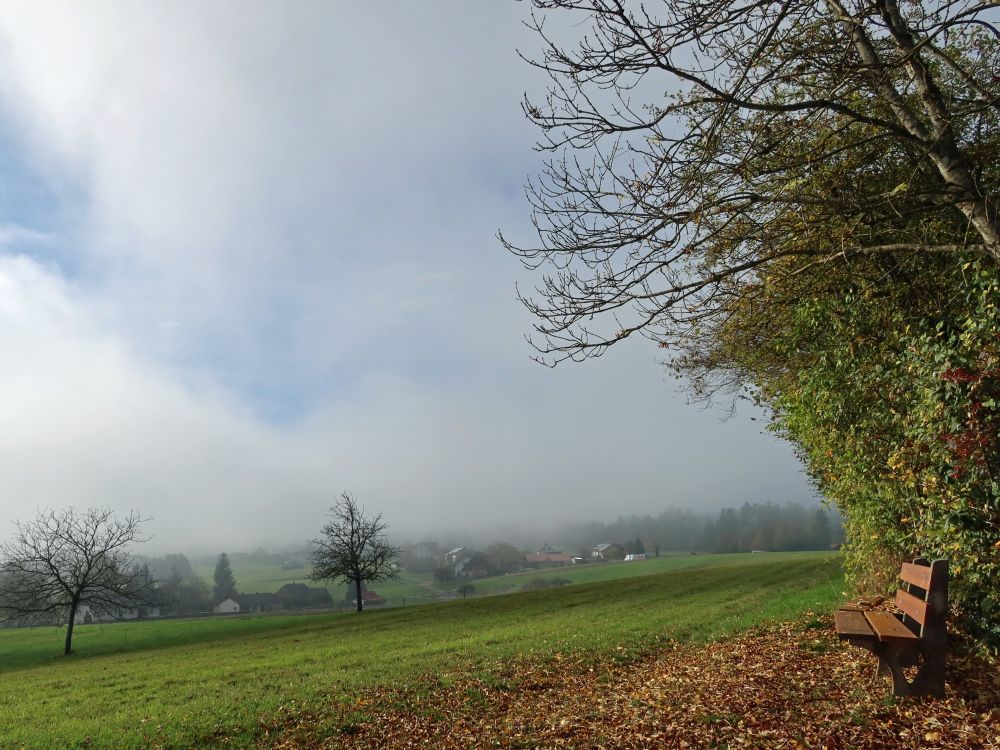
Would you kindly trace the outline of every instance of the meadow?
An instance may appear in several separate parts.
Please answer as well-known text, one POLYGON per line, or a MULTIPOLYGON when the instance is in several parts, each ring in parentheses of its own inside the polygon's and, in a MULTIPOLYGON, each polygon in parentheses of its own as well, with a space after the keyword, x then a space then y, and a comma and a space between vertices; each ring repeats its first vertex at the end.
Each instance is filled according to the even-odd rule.
MULTIPOLYGON (((314 582, 309 579, 310 567, 285 570, 280 564, 245 561, 232 562, 238 591, 243 593, 274 592, 287 583, 304 583, 310 586, 320 586, 324 584, 314 582)), ((432 585, 432 575, 403 572, 399 579, 385 582, 372 587, 381 595, 389 600, 401 599, 405 597, 416 598, 428 598, 437 591, 432 585)), ((336 604, 344 600, 347 587, 341 583, 330 583, 325 586, 336 604)), ((193 565, 195 575, 211 585, 213 580, 214 566, 208 565, 193 565)))
MULTIPOLYGON (((627 659, 650 651, 667 638, 704 642, 766 622, 796 617, 809 610, 830 610, 841 597, 842 584, 839 555, 823 553, 780 554, 667 558, 646 567, 647 574, 530 592, 368 612, 296 616, 262 616, 80 626, 75 657, 58 657, 61 634, 56 628, 0 630, 0 748, 192 746, 245 745, 259 740, 260 726, 291 706, 301 710, 333 701, 352 702, 360 689, 379 685, 406 686, 422 675, 486 674, 508 660, 542 659, 573 653, 581 657, 627 659)), ((640 570, 643 563, 626 563, 620 570, 640 570)))
MULTIPOLYGON (((748 565, 783 559, 795 559, 800 553, 765 553, 748 556, 744 554, 709 555, 678 553, 638 561, 601 562, 524 571, 463 582, 458 581, 443 583, 434 581, 432 574, 401 571, 399 579, 382 582, 372 586, 392 606, 401 606, 452 596, 458 586, 464 583, 471 588, 469 595, 475 596, 517 592, 534 581, 558 579, 573 584, 615 580, 722 563, 729 559, 748 565)), ((323 585, 309 581, 309 567, 285 571, 280 564, 245 561, 232 562, 238 590, 245 593, 274 592, 287 583, 305 583, 311 586, 323 585)), ((337 583, 325 585, 336 604, 341 605, 347 589, 346 585, 337 583)), ((212 582, 213 566, 195 565, 194 572, 205 581, 212 582)))

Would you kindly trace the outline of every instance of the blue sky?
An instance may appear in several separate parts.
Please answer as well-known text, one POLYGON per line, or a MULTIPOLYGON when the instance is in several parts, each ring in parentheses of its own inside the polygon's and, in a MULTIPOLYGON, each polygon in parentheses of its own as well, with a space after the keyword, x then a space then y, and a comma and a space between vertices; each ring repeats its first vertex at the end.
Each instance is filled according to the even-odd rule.
POLYGON ((718 507, 750 500, 807 500, 812 496, 788 447, 762 434, 745 409, 734 421, 688 405, 659 366, 653 345, 631 341, 599 361, 549 370, 533 363, 523 337, 532 323, 515 299, 514 285, 532 280, 495 242, 496 230, 527 239, 531 225, 521 186, 541 165, 519 99, 545 83, 514 51, 535 52, 539 43, 520 25, 528 8, 520 2, 93 4, 40 2, 0 9, 0 344, 7 355, 0 369, 0 483, 0 529, 40 506, 108 504, 149 514, 160 549, 208 549, 291 542, 313 534, 335 494, 349 489, 408 539, 437 530, 655 511, 667 505, 718 507))

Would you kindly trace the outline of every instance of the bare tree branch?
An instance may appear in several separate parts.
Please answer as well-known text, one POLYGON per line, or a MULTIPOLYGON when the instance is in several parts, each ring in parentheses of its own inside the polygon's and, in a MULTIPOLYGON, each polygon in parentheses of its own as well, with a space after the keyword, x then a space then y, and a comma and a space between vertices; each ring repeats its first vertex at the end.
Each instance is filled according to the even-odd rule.
POLYGON ((820 274, 833 259, 895 257, 902 253, 953 254, 958 266, 973 254, 1000 261, 1000 236, 996 205, 1000 143, 1000 51, 989 3, 952 0, 899 4, 897 0, 777 0, 683 0, 639 5, 617 0, 534 0, 533 27, 544 45, 542 55, 528 61, 549 75, 550 88, 543 102, 524 101, 525 112, 543 133, 539 148, 550 154, 540 175, 526 186, 538 242, 520 243, 500 233, 501 243, 541 276, 535 289, 518 295, 537 320, 532 344, 546 364, 597 356, 621 340, 640 333, 671 349, 683 348, 695 328, 726 311, 743 294, 754 294, 768 274, 820 274), (561 21, 567 34, 586 29, 572 45, 551 27, 561 21))
POLYGON ((365 583, 393 579, 399 576, 395 561, 400 551, 388 543, 386 535, 387 525, 379 514, 369 518, 351 494, 344 491, 329 512, 330 520, 323 528, 320 538, 312 540, 313 547, 312 558, 313 566, 312 581, 334 581, 341 580, 355 587, 357 611, 363 611, 363 587, 365 583))
POLYGON ((72 638, 77 612, 84 604, 112 618, 123 608, 128 609, 155 602, 155 584, 146 568, 139 565, 128 549, 133 543, 148 541, 141 533, 141 525, 148 520, 132 511, 123 519, 115 518, 110 508, 91 508, 81 512, 70 508, 65 510, 43 510, 30 522, 16 522, 14 538, 0 546, 0 622, 66 621, 67 627, 64 654, 72 654, 72 638))

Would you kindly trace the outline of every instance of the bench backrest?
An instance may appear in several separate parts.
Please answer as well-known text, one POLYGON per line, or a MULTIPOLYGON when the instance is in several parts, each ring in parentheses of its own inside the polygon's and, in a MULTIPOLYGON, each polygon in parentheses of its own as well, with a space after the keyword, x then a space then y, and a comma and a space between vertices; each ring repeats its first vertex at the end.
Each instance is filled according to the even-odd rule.
POLYGON ((948 560, 940 559, 930 563, 925 558, 919 558, 910 563, 903 563, 899 576, 905 587, 897 590, 895 604, 904 614, 902 620, 911 630, 922 639, 932 641, 942 641, 946 639, 946 620, 948 605, 948 560))

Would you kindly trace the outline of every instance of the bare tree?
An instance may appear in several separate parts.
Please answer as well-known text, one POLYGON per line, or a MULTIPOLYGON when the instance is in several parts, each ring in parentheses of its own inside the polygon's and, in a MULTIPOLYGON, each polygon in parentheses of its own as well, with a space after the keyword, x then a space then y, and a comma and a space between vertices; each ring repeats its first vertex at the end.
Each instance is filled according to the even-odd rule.
POLYGON ((380 514, 370 517, 365 515, 364 510, 350 493, 343 492, 329 513, 330 521, 323 527, 321 537, 312 541, 314 548, 312 554, 313 571, 310 578, 315 581, 343 581, 355 587, 357 611, 363 612, 363 584, 397 578, 398 572, 394 561, 399 555, 399 550, 388 543, 386 536, 387 525, 380 514))
POLYGON ((133 511, 121 519, 114 517, 111 508, 91 508, 81 512, 70 508, 63 510, 42 510, 32 522, 15 522, 16 532, 13 538, 0 546, 0 622, 24 622, 66 619, 65 655, 71 654, 74 625, 78 610, 83 605, 114 617, 120 608, 130 608, 153 602, 154 592, 153 583, 147 569, 138 565, 127 549, 131 544, 148 540, 141 533, 141 524, 147 520, 133 511))
POLYGON ((787 281, 801 286, 877 257, 889 273, 900 260, 917 255, 951 257, 956 268, 974 256, 1000 261, 997 206, 1000 117, 1000 36, 995 2, 947 0, 900 3, 895 0, 787 0, 735 3, 730 0, 674 0, 639 4, 621 0, 533 0, 532 24, 544 43, 544 55, 529 62, 546 72, 551 82, 546 100, 524 102, 525 113, 544 133, 538 149, 551 154, 541 177, 527 186, 539 242, 527 245, 500 238, 528 267, 548 269, 534 293, 521 298, 536 318, 534 344, 546 364, 598 355, 636 332, 681 351, 745 300, 767 302, 767 285, 787 281))

